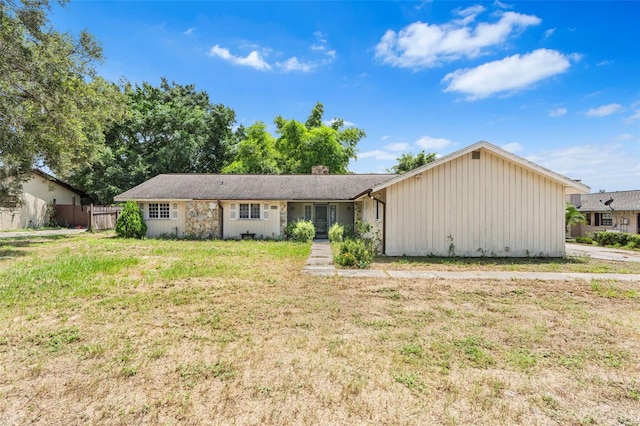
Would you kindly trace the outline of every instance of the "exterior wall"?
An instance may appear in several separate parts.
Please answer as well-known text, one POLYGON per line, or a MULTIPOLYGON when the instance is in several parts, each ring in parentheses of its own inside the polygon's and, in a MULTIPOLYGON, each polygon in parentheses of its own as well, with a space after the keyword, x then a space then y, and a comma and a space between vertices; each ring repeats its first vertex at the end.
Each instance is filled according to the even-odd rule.
POLYGON ((220 219, 220 212, 217 201, 213 200, 194 200, 185 203, 185 220, 184 235, 199 239, 221 238, 220 219))
POLYGON ((181 201, 168 201, 164 200, 160 201, 151 201, 139 202, 138 205, 142 208, 147 228, 146 236, 151 238, 166 235, 175 235, 179 238, 185 237, 185 202, 181 201), (169 203, 170 207, 170 219, 150 219, 148 207, 150 203, 169 203), (173 205, 177 204, 177 219, 173 219, 173 205))
POLYGON ((634 234, 640 234, 640 230, 638 227, 638 215, 640 214, 640 210, 622 211, 613 211, 612 212, 612 226, 594 226, 595 221, 594 214, 597 213, 603 213, 603 211, 595 212, 580 212, 585 215, 590 214, 591 216, 591 225, 584 224, 572 226, 571 233, 572 237, 586 236, 590 233, 597 231, 603 231, 626 232, 634 234), (622 224, 626 220, 628 224, 622 224))
POLYGON ((473 161, 471 153, 454 159, 419 175, 408 178, 386 188, 387 205, 386 254, 390 255, 485 256, 524 257, 529 256, 542 256, 559 257, 565 254, 564 229, 564 186, 539 174, 503 159, 485 150, 481 150, 481 158, 473 161))
POLYGON ((242 238, 242 234, 247 233, 255 234, 255 238, 279 238, 283 235, 281 223, 281 215, 282 203, 278 201, 261 200, 255 201, 226 201, 222 202, 223 212, 223 238, 228 239, 238 239, 242 238), (231 204, 236 204, 236 217, 238 217, 240 203, 259 203, 261 206, 261 219, 231 219, 231 204), (262 219, 265 203, 269 206, 268 220, 262 219))
POLYGON ((80 205, 81 201, 80 195, 75 193, 72 191, 42 177, 34 174, 32 178, 23 185, 23 191, 36 197, 49 202, 56 200, 56 204, 73 205, 75 196, 75 205, 80 205))
POLYGON ((0 229, 4 230, 34 227, 39 227, 45 225, 47 206, 47 201, 27 193, 22 195, 23 204, 18 208, 0 208, 0 229))

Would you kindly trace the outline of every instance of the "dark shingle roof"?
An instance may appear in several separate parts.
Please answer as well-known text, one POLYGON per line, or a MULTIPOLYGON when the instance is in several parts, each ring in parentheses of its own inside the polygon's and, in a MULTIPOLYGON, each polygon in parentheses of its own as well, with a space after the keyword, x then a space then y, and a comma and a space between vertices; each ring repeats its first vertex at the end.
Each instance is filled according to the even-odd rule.
POLYGON ((590 211, 610 211, 612 209, 617 211, 628 210, 640 210, 640 190, 630 190, 628 191, 622 191, 598 193, 586 194, 582 194, 579 205, 578 210, 587 212, 590 211), (611 199, 613 199, 609 207, 603 203, 611 199))
POLYGON ((115 197, 115 201, 138 200, 164 200, 191 199, 216 200, 350 200, 378 184, 396 176, 387 174, 314 175, 235 175, 213 174, 161 174, 115 197))

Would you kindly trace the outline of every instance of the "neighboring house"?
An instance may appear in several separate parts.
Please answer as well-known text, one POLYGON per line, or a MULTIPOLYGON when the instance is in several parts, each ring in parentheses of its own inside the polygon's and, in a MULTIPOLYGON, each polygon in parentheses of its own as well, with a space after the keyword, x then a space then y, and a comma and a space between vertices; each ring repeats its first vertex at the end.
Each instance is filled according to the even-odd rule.
POLYGON ((44 226, 49 219, 50 209, 58 210, 57 208, 73 210, 81 208, 81 198, 84 193, 68 184, 40 170, 33 170, 30 179, 23 184, 23 191, 15 207, 8 207, 0 208, 0 229, 14 229, 44 226))
POLYGON ((596 231, 613 231, 626 232, 636 234, 640 234, 640 190, 631 190, 627 191, 605 192, 587 194, 576 194, 570 196, 570 202, 585 216, 586 224, 576 225, 572 226, 571 232, 571 236, 585 236, 589 233, 596 231))
POLYGON ((381 251, 387 255, 486 256, 563 256, 565 252, 564 237, 565 194, 589 192, 589 187, 533 163, 486 142, 480 142, 401 175, 159 175, 115 197, 116 201, 135 200, 143 211, 148 227, 147 235, 152 237, 164 234, 201 237, 241 238, 248 235, 269 238, 281 238, 287 225, 299 219, 311 219, 316 227, 318 238, 326 238, 328 226, 336 222, 352 226, 358 221, 371 225, 371 236, 379 240, 381 251))

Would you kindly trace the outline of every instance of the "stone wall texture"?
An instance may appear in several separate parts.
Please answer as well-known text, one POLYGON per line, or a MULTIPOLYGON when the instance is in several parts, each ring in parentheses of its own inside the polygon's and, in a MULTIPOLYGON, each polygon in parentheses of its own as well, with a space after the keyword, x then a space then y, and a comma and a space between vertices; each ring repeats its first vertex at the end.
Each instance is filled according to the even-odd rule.
POLYGON ((202 239, 213 238, 221 238, 219 214, 220 209, 215 201, 188 201, 185 207, 185 236, 202 239), (217 207, 214 209, 210 208, 212 203, 217 207))

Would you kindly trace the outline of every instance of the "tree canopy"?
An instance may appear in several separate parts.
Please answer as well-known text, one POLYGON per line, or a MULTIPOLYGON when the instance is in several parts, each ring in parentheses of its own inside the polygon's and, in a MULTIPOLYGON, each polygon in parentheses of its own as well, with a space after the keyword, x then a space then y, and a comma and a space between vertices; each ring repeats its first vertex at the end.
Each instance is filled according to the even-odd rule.
POLYGON ((402 154, 397 160, 397 164, 392 167, 389 171, 393 173, 399 174, 403 174, 409 171, 421 166, 435 161, 436 157, 435 153, 427 153, 423 150, 415 156, 411 153, 402 154))
POLYGON ((70 181, 86 191, 97 202, 109 204, 114 196, 160 173, 218 173, 229 162, 231 154, 230 149, 234 135, 235 111, 223 105, 211 103, 206 92, 196 90, 194 85, 182 85, 162 79, 159 88, 145 82, 140 85, 123 84, 122 91, 128 105, 128 114, 124 119, 107 129, 104 149, 100 149, 97 159, 69 177, 70 181))
POLYGON ((46 19, 50 5, 49 0, 24 0, 20 3, 9 0, 0 3, 0 125, 0 196, 5 198, 16 194, 34 166, 46 166, 55 173, 63 175, 75 169, 78 165, 92 161, 102 144, 105 126, 120 119, 123 109, 120 93, 114 85, 97 76, 93 66, 102 58, 101 48, 89 33, 83 32, 77 37, 55 31, 46 19))

